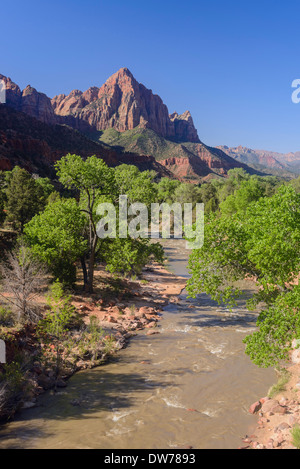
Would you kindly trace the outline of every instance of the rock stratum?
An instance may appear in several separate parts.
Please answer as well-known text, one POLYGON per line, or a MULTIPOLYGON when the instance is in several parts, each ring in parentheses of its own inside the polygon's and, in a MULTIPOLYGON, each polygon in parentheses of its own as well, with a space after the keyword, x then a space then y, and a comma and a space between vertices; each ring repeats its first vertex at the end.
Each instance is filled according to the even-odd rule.
POLYGON ((0 104, 0 169, 9 169, 17 163, 37 172, 41 167, 44 173, 58 159, 68 153, 78 153, 83 157, 94 154, 102 158, 109 164, 114 166, 121 163, 134 164, 141 169, 155 169, 160 176, 172 177, 193 182, 198 182, 211 176, 225 176, 231 168, 240 167, 251 173, 256 171, 225 153, 222 149, 209 147, 201 142, 189 111, 179 114, 175 112, 171 115, 161 98, 136 80, 127 68, 122 68, 108 79, 101 87, 91 87, 87 91, 73 90, 69 95, 59 94, 52 99, 29 85, 23 91, 10 78, 0 75, 6 86, 6 104, 0 104))

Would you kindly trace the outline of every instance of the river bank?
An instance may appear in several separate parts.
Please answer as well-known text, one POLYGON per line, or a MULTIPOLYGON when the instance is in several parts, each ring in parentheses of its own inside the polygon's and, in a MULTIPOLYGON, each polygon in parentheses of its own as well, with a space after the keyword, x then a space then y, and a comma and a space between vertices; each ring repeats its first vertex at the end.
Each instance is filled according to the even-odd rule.
MULTIPOLYGON (((213 449, 237 448, 241 443, 240 436, 256 425, 257 417, 248 413, 249 403, 271 386, 274 381, 273 370, 259 370, 244 353, 243 336, 255 329, 257 314, 246 311, 245 298, 251 294, 249 282, 245 284, 245 296, 233 311, 219 305, 204 293, 193 299, 188 298, 185 290, 178 296, 188 277, 187 262, 189 252, 185 250, 185 243, 171 240, 164 245, 168 261, 168 269, 156 276, 157 269, 144 271, 142 279, 129 284, 133 297, 128 296, 124 285, 115 285, 112 278, 103 279, 101 267, 97 273, 99 277, 99 288, 92 298, 74 297, 75 304, 85 320, 97 313, 107 330, 124 330, 124 335, 129 334, 125 348, 100 366, 79 371, 69 380, 66 388, 49 391, 40 396, 36 406, 18 414, 12 422, 0 429, 0 448, 73 449, 83 448, 130 449, 159 449, 187 447, 213 449), (128 320, 133 309, 138 313, 142 307, 154 308, 157 318, 153 327, 126 331, 128 320), (114 293, 105 294, 105 286, 112 282, 114 293), (116 307, 126 314, 118 314, 116 307), (174 283, 181 276, 179 284, 174 283)), ((129 321, 137 322, 138 314, 129 321)))
MULTIPOLYGON (((83 293, 79 285, 71 297, 71 302, 75 309, 77 317, 77 321, 88 326, 92 321, 97 322, 97 327, 101 329, 101 338, 97 347, 97 359, 95 359, 95 346, 92 351, 87 343, 83 353, 78 346, 73 358, 74 364, 65 365, 58 375, 55 369, 55 360, 44 365, 40 359, 40 345, 35 324, 31 324, 15 328, 7 328, 4 334, 7 344, 7 358, 9 363, 14 363, 15 358, 19 353, 23 354, 26 370, 22 379, 21 393, 19 384, 18 391, 10 393, 5 397, 3 388, 0 398, 0 420, 4 421, 13 418, 18 411, 32 408, 38 405, 38 399, 40 395, 52 388, 59 389, 66 387, 68 379, 77 372, 102 365, 110 357, 127 346, 130 339, 139 331, 146 329, 146 335, 158 334, 158 325, 163 307, 170 303, 178 301, 178 296, 185 286, 185 279, 170 273, 167 269, 155 262, 145 268, 140 278, 135 280, 117 279, 106 271, 104 265, 99 265, 95 271, 95 289, 93 294, 83 293), (31 354, 31 366, 26 362, 31 354)), ((46 295, 40 295, 36 300, 36 307, 41 311, 46 311, 46 295)), ((72 335, 72 340, 77 334, 79 342, 82 337, 76 330, 72 335)), ((53 353, 54 345, 50 345, 49 353, 53 353)))
POLYGON ((291 357, 291 362, 283 370, 277 385, 275 384, 271 389, 268 397, 262 398, 251 406, 249 410, 250 413, 258 415, 259 420, 254 431, 250 436, 246 435, 242 442, 246 444, 242 449, 300 449, 300 431, 296 439, 294 433, 295 429, 300 428, 300 354, 299 350, 295 350, 291 357))

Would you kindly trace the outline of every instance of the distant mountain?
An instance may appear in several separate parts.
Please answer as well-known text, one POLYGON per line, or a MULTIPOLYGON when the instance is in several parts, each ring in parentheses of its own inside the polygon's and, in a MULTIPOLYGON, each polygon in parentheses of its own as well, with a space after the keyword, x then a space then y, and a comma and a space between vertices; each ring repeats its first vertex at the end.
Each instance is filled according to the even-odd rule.
POLYGON ((284 176, 293 176, 293 174, 300 174, 300 152, 284 154, 281 153, 263 150, 255 150, 240 146, 232 148, 225 146, 219 146, 217 147, 226 153, 226 154, 235 159, 254 168, 264 171, 268 170, 269 173, 284 176))
POLYGON ((5 80, 7 92, 7 104, 0 107, 12 108, 18 114, 16 121, 22 124, 22 133, 12 125, 8 128, 4 118, 9 119, 8 113, 2 120, 2 131, 6 140, 4 145, 0 142, 0 158, 2 162, 10 158, 15 161, 16 140, 8 137, 7 130, 15 130, 21 147, 27 145, 29 139, 32 146, 27 155, 36 153, 42 162, 56 159, 68 152, 78 152, 83 156, 93 153, 104 157, 107 153, 107 161, 114 165, 123 162, 142 166, 146 169, 156 167, 159 174, 163 174, 195 182, 212 177, 226 176, 229 169, 240 167, 251 173, 258 172, 219 149, 210 147, 201 142, 189 111, 180 114, 176 112, 170 114, 162 99, 137 81, 127 68, 122 68, 108 79, 103 86, 90 88, 84 92, 75 89, 67 96, 62 94, 51 99, 31 86, 27 86, 23 91, 10 79, 0 74, 0 79, 5 80), (26 126, 26 115, 38 120, 28 122, 26 126), (32 139, 33 133, 36 144, 36 152, 32 139), (38 121, 46 126, 42 129, 38 121), (60 142, 57 150, 55 142, 60 142))

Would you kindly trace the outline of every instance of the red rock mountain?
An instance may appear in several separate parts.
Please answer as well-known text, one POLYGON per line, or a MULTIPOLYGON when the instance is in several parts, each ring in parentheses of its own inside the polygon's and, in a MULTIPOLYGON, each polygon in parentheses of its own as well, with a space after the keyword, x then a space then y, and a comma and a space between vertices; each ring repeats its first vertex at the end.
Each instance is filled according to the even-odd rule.
POLYGON ((103 86, 90 88, 86 91, 73 90, 68 96, 61 94, 51 100, 44 94, 29 85, 23 91, 10 79, 0 74, 0 79, 6 83, 6 105, 0 104, 0 169, 9 169, 17 163, 33 171, 46 173, 57 159, 70 152, 86 156, 95 154, 102 158, 110 165, 114 166, 121 163, 134 164, 141 169, 155 169, 160 175, 198 182, 210 176, 225 176, 230 168, 241 167, 253 174, 253 170, 232 158, 219 149, 208 147, 201 142, 194 126, 191 114, 187 111, 180 115, 176 112, 170 115, 161 98, 136 80, 127 68, 122 68, 108 79, 103 86), (89 138, 99 139, 92 134, 117 134, 113 143, 113 135, 108 135, 108 140, 93 141, 89 138), (138 135, 127 135, 132 132, 138 135))
POLYGON ((37 90, 29 85, 21 92, 20 88, 10 79, 0 74, 0 79, 4 81, 6 86, 6 101, 8 105, 17 111, 23 112, 47 124, 53 124, 57 123, 57 118, 54 112, 50 99, 45 94, 37 92, 37 90))
POLYGON ((82 131, 87 131, 87 125, 94 130, 102 130, 113 128, 120 132, 133 129, 138 126, 151 129, 161 136, 179 141, 200 142, 191 116, 188 111, 181 115, 175 113, 170 116, 167 107, 159 96, 154 94, 142 84, 138 83, 127 68, 123 68, 111 76, 101 88, 93 87, 84 92, 77 90, 72 91, 69 95, 58 95, 52 99, 52 106, 61 123, 66 123, 82 131))
POLYGON ((172 177, 172 174, 151 156, 145 156, 132 153, 125 153, 99 144, 90 140, 79 132, 69 127, 60 125, 51 125, 41 122, 35 118, 27 115, 8 106, 0 104, 0 170, 11 170, 16 164, 33 173, 37 173, 43 176, 54 177, 55 173, 53 163, 68 153, 73 153, 78 154, 84 157, 95 155, 104 160, 108 165, 113 167, 123 163, 136 165, 142 171, 149 169, 156 171, 161 177, 172 177))

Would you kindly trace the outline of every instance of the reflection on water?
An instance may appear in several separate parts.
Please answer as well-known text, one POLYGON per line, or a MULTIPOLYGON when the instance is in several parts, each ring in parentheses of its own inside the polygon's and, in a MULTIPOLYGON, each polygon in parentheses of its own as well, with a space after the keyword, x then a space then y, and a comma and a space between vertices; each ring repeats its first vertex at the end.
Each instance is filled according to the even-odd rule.
MULTIPOLYGON (((171 304, 165 309, 159 335, 147 336, 142 332, 130 342, 130 346, 108 364, 96 369, 78 373, 71 379, 68 387, 55 395, 49 392, 40 398, 39 407, 23 412, 16 421, 4 426, 0 434, 0 448, 53 448, 158 449, 189 445, 195 448, 237 448, 241 443, 240 439, 257 420, 246 412, 250 404, 259 397, 265 395, 274 378, 273 372, 256 368, 244 353, 243 337, 255 328, 256 315, 247 311, 243 300, 231 313, 227 308, 219 306, 203 293, 196 299, 191 299, 183 292, 178 305, 171 304)), ((177 274, 188 276, 186 265, 188 254, 182 241, 171 240, 166 246, 170 269, 177 274)))

